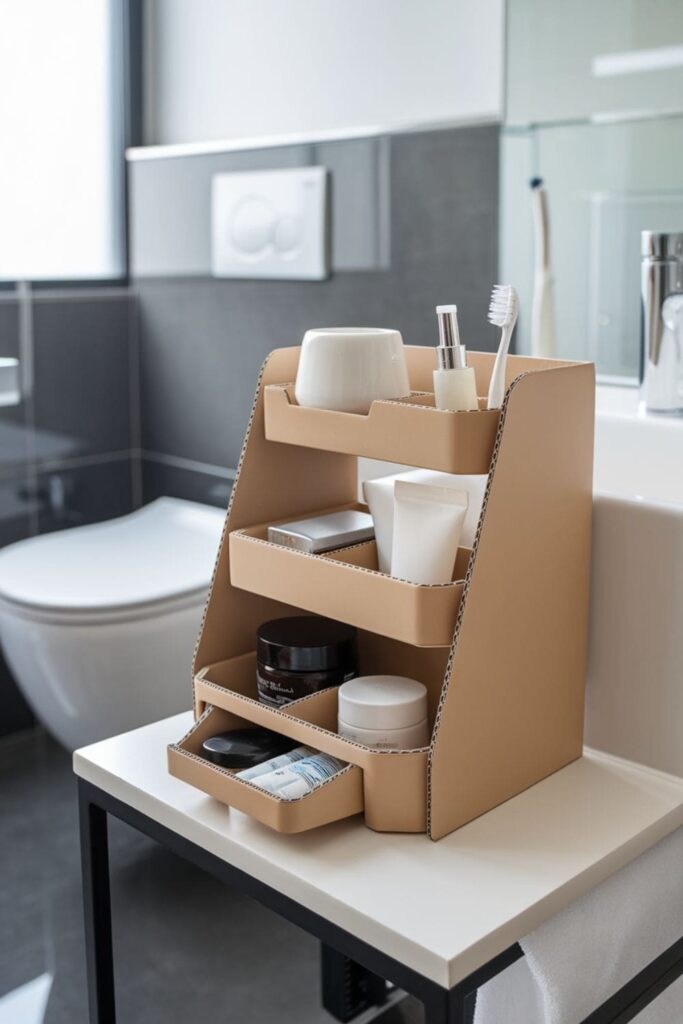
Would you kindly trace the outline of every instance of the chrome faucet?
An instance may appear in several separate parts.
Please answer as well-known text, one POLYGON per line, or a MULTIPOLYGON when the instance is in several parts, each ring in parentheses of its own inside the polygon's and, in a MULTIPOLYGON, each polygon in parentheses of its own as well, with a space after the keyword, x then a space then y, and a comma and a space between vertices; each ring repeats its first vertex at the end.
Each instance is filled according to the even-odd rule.
POLYGON ((662 233, 643 231, 641 237, 642 360, 641 367, 642 392, 646 408, 651 411, 665 413, 683 413, 683 394, 681 390, 681 375, 683 371, 683 233, 662 233))

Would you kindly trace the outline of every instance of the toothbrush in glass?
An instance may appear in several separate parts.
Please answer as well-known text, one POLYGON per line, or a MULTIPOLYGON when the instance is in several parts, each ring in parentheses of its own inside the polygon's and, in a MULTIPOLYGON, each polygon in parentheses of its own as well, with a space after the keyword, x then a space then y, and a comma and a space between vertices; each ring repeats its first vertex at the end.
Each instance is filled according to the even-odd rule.
POLYGON ((550 250, 550 228, 548 194, 542 178, 533 178, 530 183, 532 192, 532 209, 534 229, 534 281, 531 320, 531 330, 530 349, 531 355, 547 358, 555 357, 554 302, 554 286, 550 250))
POLYGON ((502 407, 505 390, 505 374, 507 357, 511 339, 518 315, 518 297, 514 288, 510 285, 494 285, 489 308, 488 319, 490 323, 502 329, 501 338, 490 381, 487 405, 488 410, 502 407))

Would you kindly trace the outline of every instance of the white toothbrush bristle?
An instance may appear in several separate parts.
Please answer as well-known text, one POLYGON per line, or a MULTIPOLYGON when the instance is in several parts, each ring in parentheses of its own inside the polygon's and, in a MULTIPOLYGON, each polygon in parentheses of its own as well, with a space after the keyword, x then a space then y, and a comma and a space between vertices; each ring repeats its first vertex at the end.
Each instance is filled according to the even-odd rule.
POLYGON ((516 291, 511 285, 495 285, 492 292, 488 315, 488 319, 490 323, 501 328, 512 324, 517 319, 518 299, 516 291))

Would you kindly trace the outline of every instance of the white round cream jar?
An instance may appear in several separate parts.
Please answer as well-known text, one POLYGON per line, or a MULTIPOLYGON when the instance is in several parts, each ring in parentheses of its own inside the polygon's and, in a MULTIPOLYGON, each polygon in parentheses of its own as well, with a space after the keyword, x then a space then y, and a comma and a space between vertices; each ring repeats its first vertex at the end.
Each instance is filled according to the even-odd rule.
POLYGON ((427 716, 427 690, 423 684, 410 678, 390 675, 360 676, 343 684, 338 690, 338 731, 340 735, 369 747, 391 749, 413 749, 427 746, 429 742, 429 732, 427 716))

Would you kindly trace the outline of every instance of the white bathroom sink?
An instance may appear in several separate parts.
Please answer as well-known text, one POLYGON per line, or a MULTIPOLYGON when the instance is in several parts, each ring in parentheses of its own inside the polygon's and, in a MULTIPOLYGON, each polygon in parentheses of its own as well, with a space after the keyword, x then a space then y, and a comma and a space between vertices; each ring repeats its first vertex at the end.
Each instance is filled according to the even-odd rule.
POLYGON ((597 394, 597 410, 595 464, 595 487, 598 492, 627 498, 683 504, 683 416, 646 414, 639 403, 638 391, 632 388, 600 387, 597 394))
POLYGON ((683 777, 683 417, 648 416, 639 408, 638 393, 633 388, 598 388, 596 424, 594 530, 586 736, 588 745, 683 777))

